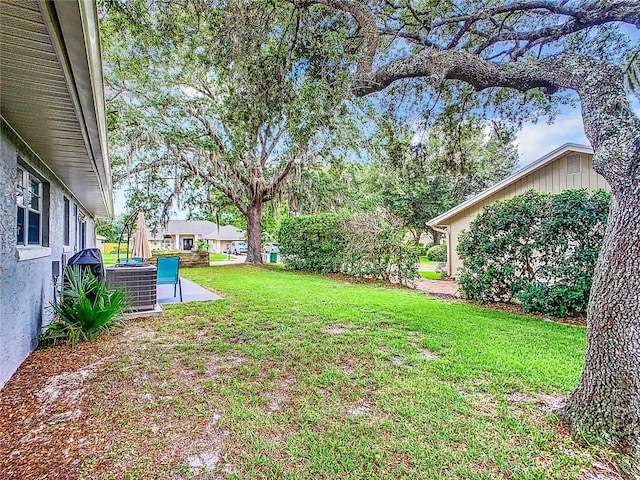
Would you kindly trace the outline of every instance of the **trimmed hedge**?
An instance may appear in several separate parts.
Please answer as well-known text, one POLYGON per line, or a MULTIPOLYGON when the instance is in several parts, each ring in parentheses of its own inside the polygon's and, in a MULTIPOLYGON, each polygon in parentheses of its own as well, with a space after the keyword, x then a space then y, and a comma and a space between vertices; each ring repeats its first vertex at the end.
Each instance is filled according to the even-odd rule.
POLYGON ((427 260, 435 262, 447 262, 447 245, 436 245, 429 248, 426 253, 427 260))
POLYGON ((340 271, 345 245, 345 241, 342 234, 343 224, 347 217, 339 214, 318 214, 292 217, 284 219, 281 224, 278 236, 280 247, 280 252, 287 268, 315 273, 336 273, 340 271))
POLYGON ((481 301, 520 301, 525 312, 540 312, 560 317, 584 314, 587 307, 593 272, 604 234, 608 213, 610 195, 602 190, 591 191, 583 190, 566 190, 559 194, 542 194, 532 190, 508 200, 500 201, 486 207, 471 224, 469 230, 461 233, 457 252, 464 263, 456 278, 467 298, 481 301))
POLYGON ((408 245, 404 242, 404 228, 399 220, 384 214, 367 214, 356 216, 350 216, 335 214, 318 214, 286 218, 282 223, 278 237, 280 245, 280 251, 286 268, 317 273, 341 273, 355 277, 380 279, 388 282, 395 281, 404 285, 410 284, 417 276, 417 265, 419 257, 415 247, 408 245))

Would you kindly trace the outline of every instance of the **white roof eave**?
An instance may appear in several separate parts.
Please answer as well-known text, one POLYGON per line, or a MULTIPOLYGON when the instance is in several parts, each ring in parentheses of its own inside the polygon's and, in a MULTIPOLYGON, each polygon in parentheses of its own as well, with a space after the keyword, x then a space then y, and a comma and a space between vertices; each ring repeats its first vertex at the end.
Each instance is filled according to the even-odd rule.
POLYGON ((22 0, 14 2, 4 2, 0 11, 0 55, 1 65, 0 86, 2 93, 0 117, 42 163, 92 216, 108 217, 113 215, 111 176, 108 158, 103 83, 96 0, 55 1, 41 0, 22 0))
POLYGON ((50 31, 55 47, 66 60, 71 68, 71 72, 65 72, 78 117, 83 130, 88 153, 96 175, 97 185, 103 198, 104 212, 98 212, 112 218, 114 212, 110 166, 108 159, 106 120, 101 50, 99 32, 97 6, 95 0, 64 1, 50 2, 39 0, 45 21, 49 22, 57 21, 63 38, 50 26, 50 31), (55 12, 51 9, 52 4, 55 8, 55 12))

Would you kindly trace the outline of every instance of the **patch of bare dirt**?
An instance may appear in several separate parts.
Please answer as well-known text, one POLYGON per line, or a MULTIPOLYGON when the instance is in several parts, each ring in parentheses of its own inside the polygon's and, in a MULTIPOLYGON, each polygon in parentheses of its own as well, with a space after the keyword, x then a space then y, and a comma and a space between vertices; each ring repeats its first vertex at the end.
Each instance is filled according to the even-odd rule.
POLYGON ((532 396, 524 393, 518 392, 512 392, 506 395, 506 397, 508 402, 513 403, 535 402, 535 397, 532 396))
POLYGON ((416 355, 420 358, 426 359, 429 360, 435 360, 440 358, 441 357, 437 354, 423 347, 419 347, 416 355))
POLYGON ((205 441, 189 442, 189 439, 180 439, 179 448, 182 449, 185 445, 184 441, 187 441, 191 451, 195 452, 187 456, 186 460, 189 466, 190 473, 195 474, 202 472, 214 471, 222 459, 222 449, 229 436, 229 431, 222 431, 224 432, 209 434, 205 441))
POLYGON ((394 355, 391 359, 391 363, 392 363, 397 366, 401 366, 405 365, 405 363, 404 358, 400 355, 394 355))
POLYGON ((49 378, 43 388, 35 393, 41 404, 41 407, 38 416, 44 416, 48 414, 48 408, 56 403, 71 406, 77 403, 79 397, 83 391, 83 385, 87 378, 93 375, 99 366, 112 357, 105 357, 76 371, 70 372, 64 372, 49 378))
POLYGON ((538 394, 537 397, 537 402, 544 411, 551 413, 565 406, 566 397, 562 395, 538 394))
POLYGON ((140 326, 131 325, 126 328, 122 332, 120 336, 126 343, 131 344, 135 343, 138 344, 145 341, 155 338, 157 334, 155 331, 144 328, 140 326))
MULTIPOLYGON (((416 349, 415 357, 416 357, 428 360, 435 360, 440 358, 439 355, 417 344, 413 343, 412 344, 416 349)), ((411 369, 411 365, 407 363, 405 357, 399 354, 394 354, 389 361, 396 366, 404 366, 411 369)), ((384 346, 379 348, 380 353, 384 354, 388 354, 390 351, 388 347, 384 346)))
POLYGON ((267 414, 271 415, 282 410, 285 405, 290 401, 291 397, 290 392, 293 386, 293 381, 290 379, 281 379, 276 383, 275 388, 262 393, 262 397, 268 401, 268 404, 266 408, 267 414))
POLYGON ((565 396, 560 395, 542 394, 529 395, 521 392, 512 392, 507 394, 506 398, 509 403, 534 403, 540 407, 545 412, 551 413, 563 407, 565 403, 565 396))
MULTIPOLYGON (((214 378, 248 361, 248 357, 230 353, 225 355, 219 355, 211 354, 206 359, 202 368, 197 367, 180 368, 180 376, 186 379, 187 378, 194 377, 198 383, 204 378, 214 378)), ((176 358, 173 362, 177 365, 181 363, 180 359, 176 358)))
POLYGON ((465 390, 460 390, 460 395, 466 398, 475 412, 479 412, 488 416, 495 416, 499 405, 490 395, 482 392, 465 390))
POLYGON ((350 408, 345 408, 343 411, 343 415, 352 417, 357 418, 369 416, 372 412, 372 407, 367 402, 362 402, 350 408))
POLYGON ((333 325, 328 325, 325 329, 326 332, 332 335, 336 335, 351 331, 354 327, 351 325, 345 325, 331 324, 333 325))
POLYGON ((416 355, 420 358, 431 360, 437 360, 441 356, 434 352, 423 346, 420 342, 424 337, 424 336, 416 332, 412 332, 409 336, 410 342, 409 340, 410 345, 414 347, 417 351, 416 355))

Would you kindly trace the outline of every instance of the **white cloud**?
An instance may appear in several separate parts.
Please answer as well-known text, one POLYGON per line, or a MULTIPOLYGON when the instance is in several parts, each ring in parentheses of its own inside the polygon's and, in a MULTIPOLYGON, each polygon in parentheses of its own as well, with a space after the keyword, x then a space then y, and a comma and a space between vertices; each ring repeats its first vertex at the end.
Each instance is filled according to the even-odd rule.
POLYGON ((541 157, 566 143, 573 143, 589 145, 585 135, 581 114, 579 109, 573 109, 560 114, 551 125, 542 119, 537 123, 526 123, 517 135, 516 142, 518 146, 520 165, 523 166, 541 157))

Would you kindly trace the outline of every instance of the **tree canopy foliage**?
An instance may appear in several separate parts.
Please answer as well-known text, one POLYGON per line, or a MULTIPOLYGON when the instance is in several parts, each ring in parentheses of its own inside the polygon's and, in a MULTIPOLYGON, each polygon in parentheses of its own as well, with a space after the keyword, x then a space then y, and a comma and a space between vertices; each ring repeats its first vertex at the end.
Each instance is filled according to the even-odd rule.
POLYGON ((102 23, 108 92, 109 124, 116 182, 129 182, 133 187, 131 195, 134 201, 148 207, 157 217, 166 216, 172 203, 179 199, 195 208, 207 209, 207 204, 222 207, 233 204, 246 218, 249 248, 248 261, 260 261, 260 214, 264 203, 280 199, 287 194, 293 179, 301 179, 301 172, 323 158, 340 155, 350 147, 357 131, 350 121, 355 111, 344 102, 349 86, 347 73, 339 65, 345 33, 338 29, 317 38, 307 32, 305 14, 289 5, 271 2, 235 0, 217 3, 196 0, 180 2, 110 0, 105 2, 105 17, 102 23))
MULTIPOLYGON (((447 131, 437 128, 417 134, 407 126, 399 127, 393 122, 385 122, 381 129, 382 144, 381 155, 374 164, 374 182, 381 198, 382 205, 394 215, 403 220, 412 233, 416 244, 427 227, 426 222, 456 205, 470 196, 476 194, 512 173, 518 161, 518 157, 511 132, 502 129, 495 123, 466 122, 458 126, 459 132, 454 141, 447 131)), ((431 231, 435 241, 438 236, 437 232, 431 231)))

